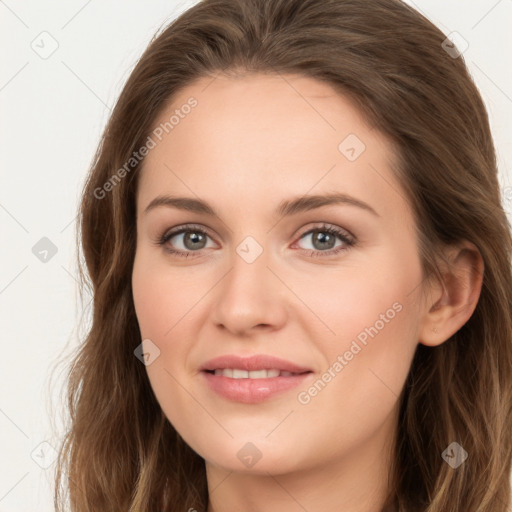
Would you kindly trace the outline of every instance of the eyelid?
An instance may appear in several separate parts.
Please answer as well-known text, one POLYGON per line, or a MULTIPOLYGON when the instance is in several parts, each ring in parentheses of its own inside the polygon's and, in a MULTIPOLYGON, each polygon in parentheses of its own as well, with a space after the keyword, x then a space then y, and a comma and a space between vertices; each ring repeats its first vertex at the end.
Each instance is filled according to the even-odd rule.
POLYGON ((192 231, 196 230, 204 233, 214 240, 216 237, 212 235, 212 233, 210 229, 202 225, 198 224, 189 224, 185 223, 185 224, 178 225, 172 228, 165 230, 162 235, 158 237, 159 239, 168 237, 172 237, 187 231, 192 231))
POLYGON ((337 225, 321 221, 313 222, 313 224, 317 224, 316 226, 305 228, 304 231, 300 230, 297 235, 293 236, 299 239, 313 231, 325 229, 330 229, 334 230, 339 231, 348 238, 355 241, 356 237, 348 230, 337 225))

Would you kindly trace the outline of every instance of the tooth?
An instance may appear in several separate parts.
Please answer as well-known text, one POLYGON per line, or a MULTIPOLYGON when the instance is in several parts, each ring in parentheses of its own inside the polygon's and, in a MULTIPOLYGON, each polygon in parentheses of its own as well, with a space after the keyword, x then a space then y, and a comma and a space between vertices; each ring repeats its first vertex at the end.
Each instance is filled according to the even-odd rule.
POLYGON ((267 378, 267 370, 259 370, 257 371, 249 371, 248 377, 253 379, 256 378, 267 378))
POLYGON ((233 369, 233 373, 232 378, 248 378, 249 376, 249 372, 245 370, 233 369))
POLYGON ((248 371, 239 369, 218 369, 214 370, 214 375, 237 379, 244 378, 258 379, 265 378, 275 378, 281 376, 286 377, 294 375, 292 372, 285 371, 281 371, 277 369, 268 369, 248 371))

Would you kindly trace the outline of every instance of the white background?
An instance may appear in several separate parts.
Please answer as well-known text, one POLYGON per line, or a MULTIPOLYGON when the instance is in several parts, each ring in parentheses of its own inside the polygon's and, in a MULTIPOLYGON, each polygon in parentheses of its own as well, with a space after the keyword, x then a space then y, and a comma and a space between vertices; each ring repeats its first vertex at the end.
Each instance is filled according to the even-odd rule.
MULTIPOLYGON (((52 463, 47 470, 39 467, 52 461, 52 445, 57 446, 58 434, 52 432, 49 420, 49 401, 62 387, 62 375, 52 370, 57 359, 76 345, 79 304, 76 288, 75 220, 80 189, 112 106, 135 63, 156 30, 196 2, 157 1, 143 2, 113 0, 29 1, 0 0, 0 39, 2 47, 0 69, 1 144, 0 233, 0 308, 2 332, 0 367, 0 512, 52 511, 52 463), (58 252, 44 264, 33 254, 32 247, 43 237, 50 238, 58 252), (58 43, 58 49, 46 59, 41 58, 31 46, 47 48, 58 43)), ((489 110, 498 156, 505 207, 512 211, 512 30, 512 0, 483 0, 464 2, 457 0, 408 0, 411 4, 433 21, 446 35, 455 30, 469 43, 464 58, 489 110)))

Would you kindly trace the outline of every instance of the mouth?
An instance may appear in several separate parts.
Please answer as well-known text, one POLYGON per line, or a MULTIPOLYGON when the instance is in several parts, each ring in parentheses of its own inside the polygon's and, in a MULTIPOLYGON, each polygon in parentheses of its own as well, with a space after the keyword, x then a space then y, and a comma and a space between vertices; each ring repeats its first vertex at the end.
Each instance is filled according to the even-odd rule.
POLYGON ((277 395, 282 395, 303 383, 309 377, 314 374, 312 370, 272 356, 260 355, 255 355, 248 357, 242 357, 231 355, 226 355, 212 360, 200 367, 200 373, 209 389, 221 398, 234 402, 249 404, 261 403, 277 395))

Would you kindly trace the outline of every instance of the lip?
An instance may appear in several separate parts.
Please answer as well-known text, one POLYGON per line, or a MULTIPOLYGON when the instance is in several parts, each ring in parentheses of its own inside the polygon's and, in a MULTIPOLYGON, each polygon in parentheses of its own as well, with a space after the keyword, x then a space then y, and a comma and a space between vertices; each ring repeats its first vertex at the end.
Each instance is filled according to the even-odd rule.
POLYGON ((208 361, 201 366, 200 370, 211 371, 217 369, 235 368, 249 371, 253 371, 267 369, 278 369, 281 371, 287 371, 293 373, 304 373, 312 370, 306 367, 300 366, 289 361, 272 356, 263 354, 251 355, 253 356, 244 357, 233 355, 224 355, 208 361))
POLYGON ((242 357, 234 355, 224 355, 211 360, 203 365, 200 372, 210 389, 225 399, 246 404, 262 402, 274 396, 285 392, 299 385, 309 376, 313 374, 310 369, 282 359, 267 355, 255 355, 248 357, 242 357), (235 368, 250 371, 266 369, 276 369, 293 373, 297 375, 256 379, 246 378, 238 379, 216 375, 208 372, 217 369, 224 369, 226 368, 235 368))

